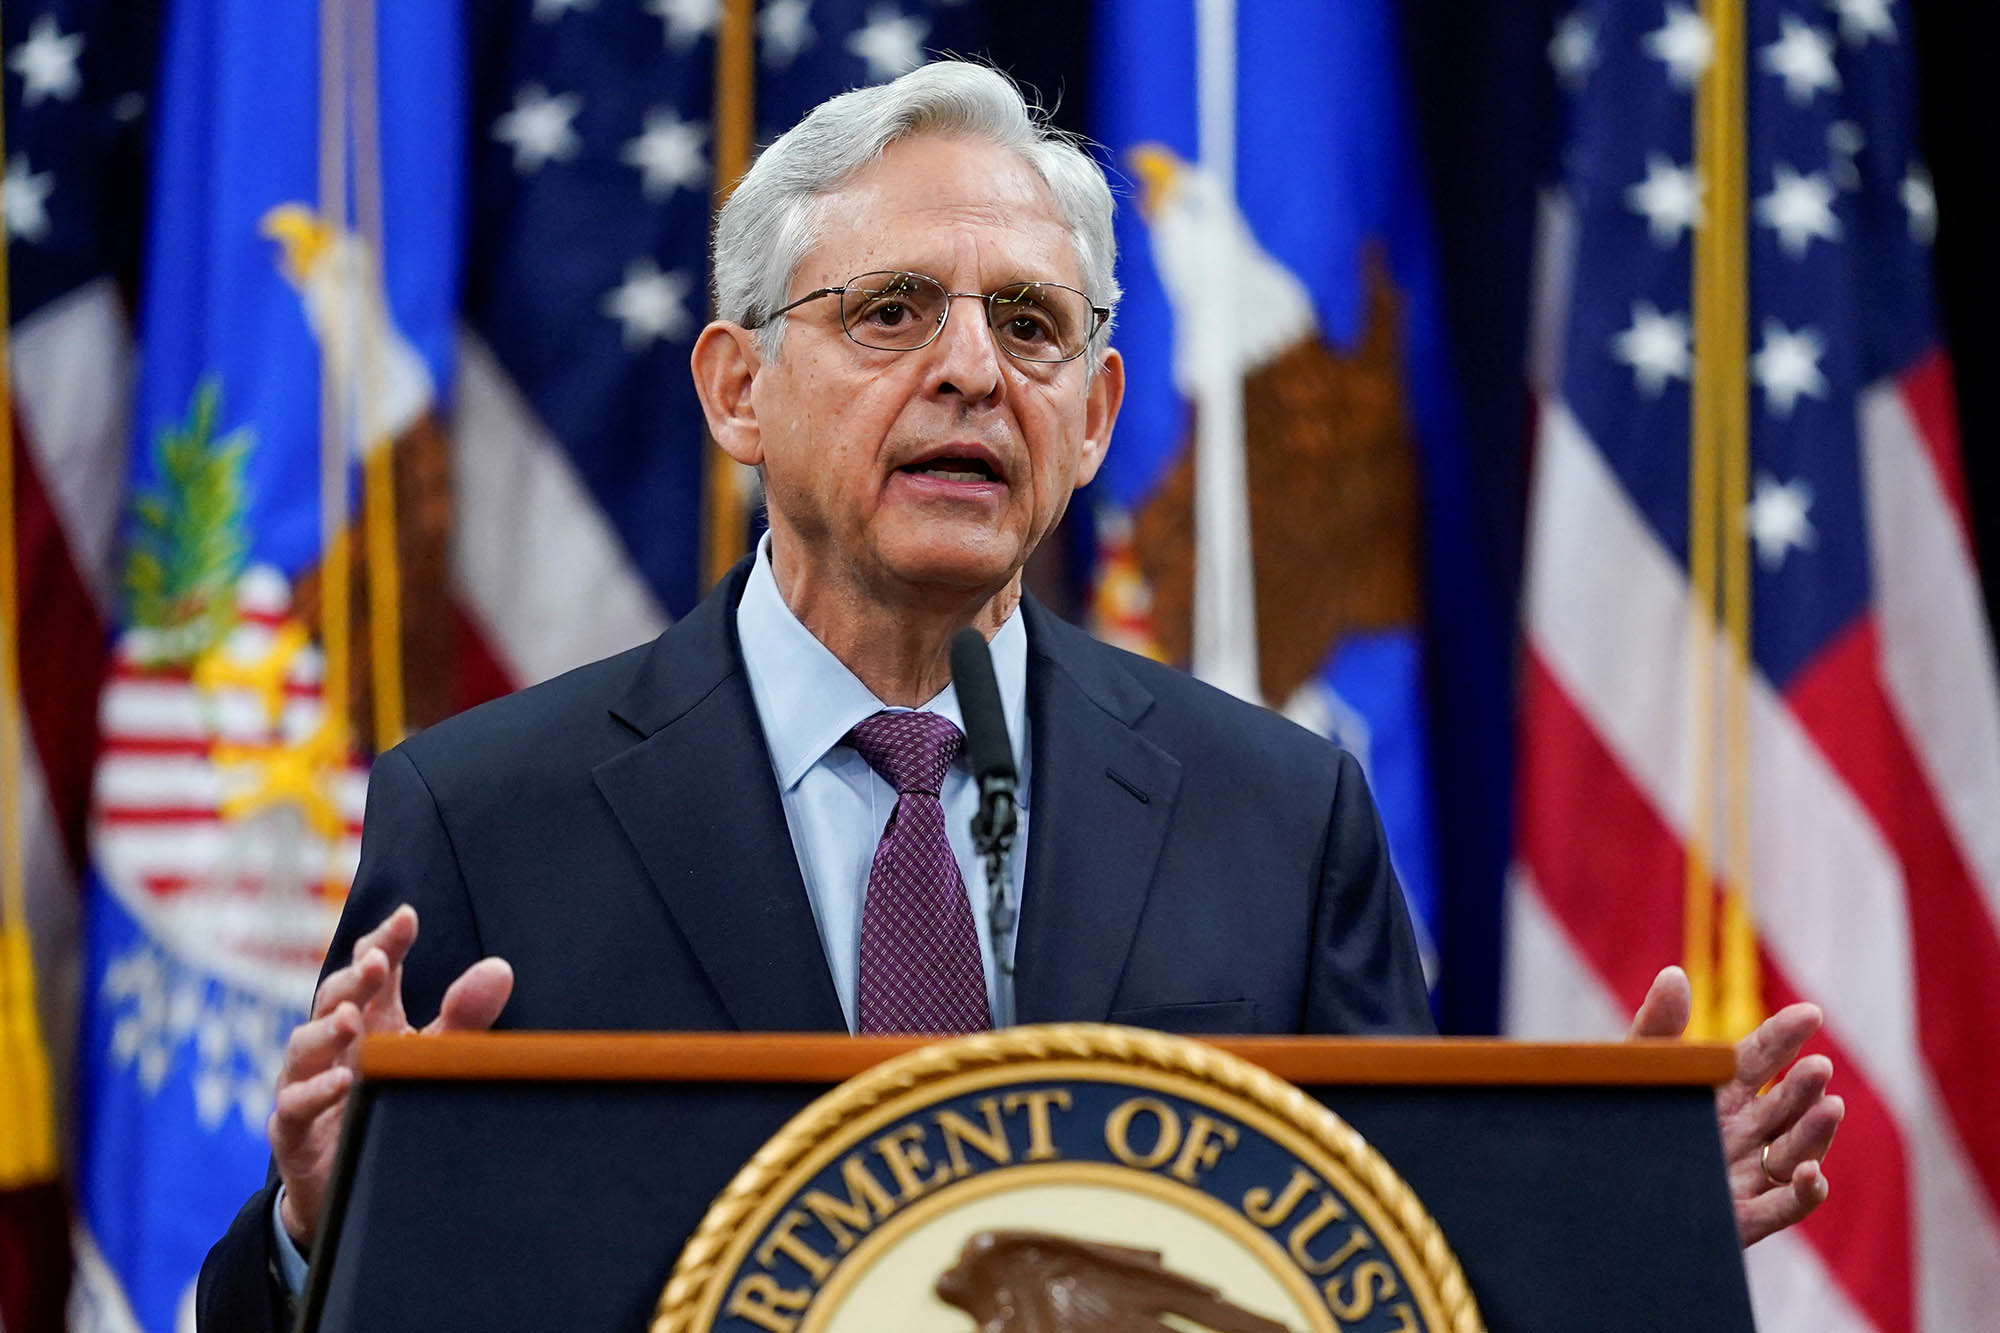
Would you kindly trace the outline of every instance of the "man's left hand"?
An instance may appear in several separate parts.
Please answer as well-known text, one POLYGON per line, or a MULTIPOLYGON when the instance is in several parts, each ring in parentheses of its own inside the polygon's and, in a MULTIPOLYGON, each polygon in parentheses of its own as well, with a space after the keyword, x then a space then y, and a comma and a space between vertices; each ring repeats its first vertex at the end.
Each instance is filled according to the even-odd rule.
MULTIPOLYGON (((1769 1018, 1736 1045, 1736 1076, 1716 1092, 1717 1113, 1740 1244, 1746 1247, 1803 1219, 1827 1199, 1829 1187, 1821 1165, 1845 1111, 1842 1099, 1825 1092, 1834 1067, 1822 1054, 1797 1058, 1800 1050, 1822 1023, 1822 1013, 1814 1004, 1792 1004, 1769 1018), (1759 1093, 1782 1070, 1784 1076, 1759 1093)), ((1686 1029, 1692 1010, 1690 983, 1681 968, 1671 966, 1659 972, 1634 1018, 1630 1037, 1679 1038, 1686 1029)))

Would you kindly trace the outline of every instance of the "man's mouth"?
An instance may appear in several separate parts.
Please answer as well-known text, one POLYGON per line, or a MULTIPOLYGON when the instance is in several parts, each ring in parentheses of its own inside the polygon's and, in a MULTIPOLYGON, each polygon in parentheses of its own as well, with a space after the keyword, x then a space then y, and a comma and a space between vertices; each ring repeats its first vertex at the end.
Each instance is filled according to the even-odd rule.
POLYGON ((908 474, 951 483, 970 484, 1004 482, 1005 476, 997 456, 986 446, 973 442, 962 441, 942 444, 932 452, 901 465, 897 470, 908 474))
POLYGON ((996 481, 1000 479, 994 468, 984 460, 977 458, 945 455, 906 465, 898 470, 916 475, 923 475, 949 481, 970 483, 996 481))

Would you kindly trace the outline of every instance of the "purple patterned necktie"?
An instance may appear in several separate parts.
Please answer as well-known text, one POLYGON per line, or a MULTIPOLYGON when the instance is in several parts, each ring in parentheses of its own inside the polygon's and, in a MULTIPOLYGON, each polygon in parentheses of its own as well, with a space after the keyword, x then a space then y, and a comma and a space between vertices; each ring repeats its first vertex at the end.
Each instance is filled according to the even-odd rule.
POLYGON ((963 735, 951 721, 932 713, 880 711, 858 724, 844 738, 899 795, 874 855, 862 913, 858 997, 858 1030, 863 1033, 954 1033, 986 1030, 991 1025, 979 943, 961 874, 947 837, 940 792, 943 778, 962 747, 963 735))

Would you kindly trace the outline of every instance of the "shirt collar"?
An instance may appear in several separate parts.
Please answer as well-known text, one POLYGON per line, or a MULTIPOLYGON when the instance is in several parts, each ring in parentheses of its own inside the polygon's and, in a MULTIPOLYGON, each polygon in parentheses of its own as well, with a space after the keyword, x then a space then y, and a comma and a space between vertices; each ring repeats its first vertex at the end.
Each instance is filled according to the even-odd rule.
MULTIPOLYGON (((755 703, 781 790, 790 791, 858 722, 887 707, 797 619, 780 594, 771 565, 769 532, 761 540, 737 610, 737 631, 755 703)), ((1002 706, 1020 770, 1025 774, 1027 761, 1025 724, 1027 639, 1024 618, 1017 608, 989 642, 1002 706)), ((944 716, 963 729, 963 720, 953 685, 949 684, 921 708, 944 716)))

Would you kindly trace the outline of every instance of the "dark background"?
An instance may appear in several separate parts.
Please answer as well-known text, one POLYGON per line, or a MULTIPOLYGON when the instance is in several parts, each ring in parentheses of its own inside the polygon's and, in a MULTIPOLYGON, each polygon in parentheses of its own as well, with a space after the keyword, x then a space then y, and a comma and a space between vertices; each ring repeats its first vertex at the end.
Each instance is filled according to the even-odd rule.
MULTIPOLYGON (((1511 603, 1520 578, 1527 473, 1529 404, 1524 370, 1535 201, 1559 128, 1559 99, 1545 53, 1555 23, 1574 0, 1398 0, 1407 94, 1422 150, 1477 494, 1479 553, 1511 603)), ((1995 19, 1992 7, 1960 0, 1905 0, 1892 8, 1900 39, 1915 44, 1921 128, 1941 218, 1934 251, 1943 335, 1955 361, 1963 449, 1990 624, 2000 631, 2000 397, 1991 252, 2000 242, 2000 209, 1979 183, 1993 172, 1995 19)), ((1445 915, 1439 1017, 1446 1031, 1492 1032, 1498 1016, 1501 849, 1477 845, 1441 848, 1445 915)), ((1088 133, 1094 9, 1090 0, 1016 0, 991 6, 991 55, 999 65, 1036 90, 1062 127, 1088 133)), ((1438 812, 1443 827, 1462 815, 1452 798, 1479 785, 1452 778, 1468 766, 1441 752, 1438 812)), ((1436 743, 1443 752, 1467 742, 1440 726, 1436 743)), ((1512 656, 1471 668, 1512 672, 1512 656)))

